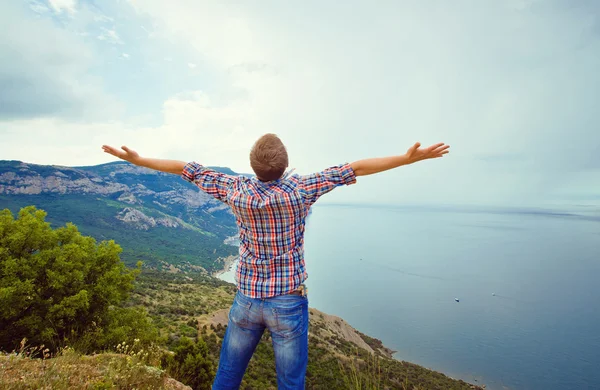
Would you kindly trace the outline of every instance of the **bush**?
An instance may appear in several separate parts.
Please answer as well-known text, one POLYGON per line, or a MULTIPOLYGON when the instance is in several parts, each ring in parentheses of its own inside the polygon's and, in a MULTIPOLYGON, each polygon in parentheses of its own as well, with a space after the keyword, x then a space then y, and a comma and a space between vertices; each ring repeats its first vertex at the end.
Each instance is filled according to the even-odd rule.
POLYGON ((195 342, 187 337, 182 337, 175 348, 173 354, 167 354, 163 357, 162 364, 170 376, 191 387, 195 390, 199 390, 210 389, 215 373, 212 361, 209 356, 207 344, 200 338, 195 342))
MULTIPOLYGON (((142 333, 150 330, 151 326, 143 312, 118 307, 128 296, 133 287, 133 281, 139 270, 128 270, 118 256, 122 249, 112 241, 104 241, 98 244, 93 238, 82 236, 72 223, 53 230, 45 220, 46 212, 30 206, 21 210, 16 220, 8 209, 0 211, 0 350, 13 350, 24 337, 33 345, 45 345, 54 351, 67 339, 71 342, 89 332, 101 337, 89 346, 95 348, 110 347, 113 342, 135 337, 143 339, 142 333)), ((150 338, 156 333, 149 332, 150 338)))
POLYGON ((108 312, 104 323, 100 326, 96 325, 89 329, 75 341, 73 345, 79 352, 86 353, 98 352, 106 349, 113 350, 118 344, 123 343, 130 345, 137 343, 139 347, 146 348, 161 342, 157 328, 148 315, 146 308, 136 307, 127 308, 117 307, 111 307, 108 312))

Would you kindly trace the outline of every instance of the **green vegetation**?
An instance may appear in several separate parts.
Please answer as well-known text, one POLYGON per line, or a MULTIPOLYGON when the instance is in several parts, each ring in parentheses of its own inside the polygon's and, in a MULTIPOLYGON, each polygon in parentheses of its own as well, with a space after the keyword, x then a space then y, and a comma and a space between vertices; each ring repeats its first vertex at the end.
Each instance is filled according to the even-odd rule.
POLYGON ((10 205, 9 209, 16 214, 20 208, 33 204, 44 208, 49 214, 48 220, 54 226, 61 226, 67 223, 72 223, 78 226, 83 234, 89 235, 99 240, 115 240, 124 248, 120 258, 131 267, 141 260, 144 267, 161 268, 161 264, 174 264, 185 270, 194 271, 193 266, 199 266, 211 273, 221 266, 215 260, 220 257, 225 257, 237 254, 237 248, 223 243, 224 237, 236 233, 233 225, 221 232, 217 228, 224 223, 210 214, 203 215, 202 224, 198 223, 199 218, 186 222, 192 229, 157 226, 147 230, 137 229, 115 218, 116 214, 125 207, 143 210, 147 213, 161 215, 159 211, 149 212, 146 208, 92 195, 62 195, 46 194, 42 195, 0 195, 0 202, 10 205), (203 223, 213 220, 212 224, 203 223), (212 234, 204 234, 209 230, 212 234))
MULTIPOLYGON (((20 211, 16 220, 9 210, 0 211, 0 350, 14 352, 0 355, 0 387, 11 389, 40 388, 65 389, 69 388, 98 389, 120 388, 133 389, 177 388, 181 385, 168 377, 174 378, 196 389, 209 389, 214 377, 227 322, 226 314, 234 298, 235 286, 201 273, 169 273, 148 269, 127 269, 119 259, 120 247, 112 241, 98 242, 90 237, 82 236, 73 224, 54 229, 45 221, 46 213, 31 206, 20 211)), ((307 374, 307 389, 476 389, 479 388, 416 365, 391 359, 379 340, 360 334, 364 341, 375 350, 374 354, 360 348, 329 326, 325 315, 312 314, 309 341, 309 364, 307 374)), ((276 388, 276 372, 270 334, 266 332, 258 346, 242 383, 242 389, 276 388)))
POLYGON ((208 354, 209 353, 207 345, 201 338, 194 342, 190 339, 186 337, 181 337, 178 342, 172 354, 165 354, 162 361, 163 365, 171 376, 190 386, 195 390, 210 390, 215 373, 213 363, 208 354))
POLYGON ((359 331, 356 331, 363 340, 368 345, 375 351, 380 354, 384 354, 390 357, 392 356, 395 351, 393 351, 384 346, 381 340, 371 337, 359 331))
POLYGON ((73 224, 53 230, 45 220, 45 212, 28 206, 20 211, 17 219, 7 210, 0 211, 0 349, 12 350, 24 337, 35 345, 44 344, 53 350, 57 349, 65 339, 80 339, 86 332, 92 334, 81 347, 90 351, 103 348, 119 337, 136 338, 152 341, 157 332, 152 332, 143 312, 132 308, 118 308, 119 304, 125 301, 133 287, 133 280, 138 270, 128 270, 119 258, 120 247, 111 241, 98 243, 92 238, 82 236, 73 224))

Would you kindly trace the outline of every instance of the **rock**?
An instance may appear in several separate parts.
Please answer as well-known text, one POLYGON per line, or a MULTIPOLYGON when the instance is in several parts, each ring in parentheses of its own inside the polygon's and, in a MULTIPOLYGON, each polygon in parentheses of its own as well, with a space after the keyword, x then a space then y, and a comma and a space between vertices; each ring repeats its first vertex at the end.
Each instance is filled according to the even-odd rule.
POLYGON ((132 207, 126 207, 119 212, 116 216, 117 219, 132 225, 136 228, 142 230, 146 230, 158 226, 162 226, 172 228, 178 228, 182 226, 185 227, 184 223, 180 219, 173 217, 154 218, 145 214, 141 211, 132 207))
POLYGON ((177 220, 176 220, 173 218, 161 218, 156 220, 156 223, 159 225, 171 228, 178 228, 180 225, 177 220))
POLYGON ((119 196, 118 200, 125 203, 133 204, 140 203, 136 197, 132 194, 127 192, 128 193, 124 193, 120 196, 119 196))
POLYGON ((179 382, 174 379, 170 377, 169 377, 165 379, 165 389, 178 390, 191 390, 193 389, 189 386, 182 384, 184 383, 179 382))
POLYGON ((157 225, 156 221, 151 217, 147 216, 142 212, 138 210, 133 208, 127 207, 122 210, 117 214, 116 218, 126 223, 131 224, 137 229, 143 230, 147 230, 157 225))

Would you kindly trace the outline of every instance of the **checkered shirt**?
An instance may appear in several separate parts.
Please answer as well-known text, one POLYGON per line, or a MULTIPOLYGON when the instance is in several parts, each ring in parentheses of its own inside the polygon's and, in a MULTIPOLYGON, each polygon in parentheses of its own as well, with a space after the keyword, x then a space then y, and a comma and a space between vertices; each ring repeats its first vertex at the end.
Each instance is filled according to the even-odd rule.
POLYGON ((229 205, 236 218, 240 242, 239 254, 240 258, 236 273, 237 288, 245 295, 252 298, 267 298, 288 293, 298 288, 307 278, 304 259, 304 238, 305 222, 309 209, 319 197, 342 185, 348 185, 356 183, 356 177, 349 163, 328 168, 320 172, 305 176, 295 175, 287 175, 275 181, 262 182, 255 177, 234 176, 221 173, 191 161, 185 167, 182 173, 183 179, 195 184, 204 192, 229 205))

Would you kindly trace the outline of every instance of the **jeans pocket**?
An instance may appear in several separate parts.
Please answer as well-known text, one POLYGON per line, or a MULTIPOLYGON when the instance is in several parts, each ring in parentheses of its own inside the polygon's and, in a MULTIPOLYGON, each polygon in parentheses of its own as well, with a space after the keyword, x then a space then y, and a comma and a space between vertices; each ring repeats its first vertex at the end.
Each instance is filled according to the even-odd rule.
POLYGON ((241 302, 240 303, 236 297, 229 313, 229 318, 233 323, 239 327, 244 328, 248 328, 250 324, 250 303, 241 302))
POLYGON ((234 303, 243 308, 249 310, 252 304, 252 301, 248 298, 244 296, 240 293, 239 292, 235 295, 234 302, 234 303))
POLYGON ((287 305, 283 306, 278 306, 273 308, 273 314, 275 318, 275 328, 270 330, 283 338, 292 338, 302 333, 306 327, 305 323, 308 319, 305 313, 305 306, 308 304, 303 299, 292 306, 287 305))

